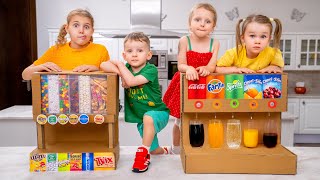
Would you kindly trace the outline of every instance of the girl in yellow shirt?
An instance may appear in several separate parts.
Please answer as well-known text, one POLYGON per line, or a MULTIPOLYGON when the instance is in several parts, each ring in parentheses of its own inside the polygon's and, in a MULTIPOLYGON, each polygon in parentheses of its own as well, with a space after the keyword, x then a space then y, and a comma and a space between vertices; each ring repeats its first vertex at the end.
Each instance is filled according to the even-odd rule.
POLYGON ((218 60, 217 65, 216 72, 221 73, 280 73, 283 71, 284 63, 281 52, 279 49, 282 27, 280 20, 278 19, 269 18, 263 15, 251 15, 244 19, 240 19, 237 25, 236 34, 236 47, 232 49, 226 51, 226 53, 218 60), (272 22, 275 22, 276 26, 273 37, 273 41, 274 47, 270 47, 269 45, 271 38, 271 34, 273 30, 272 22), (241 30, 240 29, 240 24, 243 22, 241 30))
POLYGON ((89 72, 98 70, 101 63, 110 59, 107 49, 102 45, 92 43, 93 39, 92 37, 94 30, 93 26, 94 22, 93 16, 87 10, 79 9, 75 9, 68 14, 67 19, 67 24, 61 26, 57 41, 55 46, 50 47, 42 56, 31 65, 26 68, 22 73, 22 78, 26 80, 30 80, 34 72, 44 71, 51 72, 59 72, 63 70, 71 70, 75 72, 89 72), (68 43, 65 37, 69 33, 71 41, 68 43))

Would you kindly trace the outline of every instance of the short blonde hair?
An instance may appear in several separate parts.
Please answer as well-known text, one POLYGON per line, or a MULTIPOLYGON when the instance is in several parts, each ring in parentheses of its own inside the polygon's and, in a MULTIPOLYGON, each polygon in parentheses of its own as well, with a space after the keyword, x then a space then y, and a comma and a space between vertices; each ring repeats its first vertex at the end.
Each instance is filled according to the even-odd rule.
POLYGON ((195 5, 194 5, 191 10, 189 14, 189 26, 190 26, 192 18, 194 14, 194 11, 198 9, 203 8, 207 10, 213 14, 213 20, 212 18, 214 25, 215 26, 216 26, 217 20, 217 13, 215 9, 211 4, 207 3, 199 3, 195 5))
POLYGON ((135 41, 145 42, 147 45, 149 50, 150 48, 150 41, 147 35, 146 35, 142 32, 133 32, 129 34, 125 37, 124 42, 124 46, 126 43, 126 42, 130 40, 135 41))

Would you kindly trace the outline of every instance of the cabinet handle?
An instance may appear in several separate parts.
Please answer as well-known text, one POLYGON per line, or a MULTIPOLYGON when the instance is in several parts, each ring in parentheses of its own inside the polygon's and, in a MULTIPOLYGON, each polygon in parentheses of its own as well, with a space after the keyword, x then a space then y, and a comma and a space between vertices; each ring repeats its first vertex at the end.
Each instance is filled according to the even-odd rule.
POLYGON ((302 104, 305 105, 305 101, 302 101, 302 104))
POLYGON ((31 84, 31 80, 23 80, 21 81, 27 83, 27 91, 31 91, 31 87, 32 89, 31 84))

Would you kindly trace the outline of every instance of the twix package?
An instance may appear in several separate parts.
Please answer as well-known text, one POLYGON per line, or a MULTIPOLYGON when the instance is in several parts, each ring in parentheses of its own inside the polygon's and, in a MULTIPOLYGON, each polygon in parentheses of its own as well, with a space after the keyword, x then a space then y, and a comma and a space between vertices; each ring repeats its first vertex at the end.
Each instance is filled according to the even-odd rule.
POLYGON ((113 153, 109 152, 101 152, 97 153, 94 153, 94 170, 114 170, 115 168, 115 157, 113 153))

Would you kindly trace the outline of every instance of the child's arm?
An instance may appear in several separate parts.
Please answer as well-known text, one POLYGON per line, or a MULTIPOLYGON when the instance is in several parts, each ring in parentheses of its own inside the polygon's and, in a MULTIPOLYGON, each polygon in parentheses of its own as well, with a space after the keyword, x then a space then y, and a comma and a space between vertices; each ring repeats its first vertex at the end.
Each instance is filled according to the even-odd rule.
POLYGON ((272 60, 269 66, 266 67, 256 72, 263 73, 282 73, 283 71, 284 64, 284 60, 283 60, 281 51, 279 49, 275 49, 274 54, 272 54, 271 52, 270 57, 272 60))
POLYGON ((100 68, 94 65, 80 65, 73 69, 73 72, 89 72, 98 71, 99 69, 100 68))
POLYGON ((234 66, 234 62, 238 55, 237 56, 236 48, 234 48, 226 51, 224 55, 217 61, 217 66, 215 71, 218 73, 225 73, 229 74, 236 73, 255 73, 255 71, 247 68, 243 68, 234 66))
POLYGON ((105 72, 113 73, 117 73, 120 77, 121 76, 120 72, 118 68, 115 64, 116 64, 115 61, 109 60, 110 61, 103 62, 100 64, 100 68, 105 72))
POLYGON ((120 76, 122 84, 123 89, 124 88, 128 88, 129 86, 127 85, 122 77, 118 67, 117 68, 116 61, 109 60, 111 61, 102 62, 100 66, 101 69, 106 72, 111 72, 116 73, 120 76))
POLYGON ((283 68, 280 67, 275 65, 270 65, 267 67, 262 69, 257 71, 257 72, 262 73, 281 73, 283 72, 283 68))
POLYGON ((47 71, 48 72, 60 72, 61 70, 61 68, 57 65, 55 63, 49 62, 45 62, 47 63, 42 64, 35 66, 37 65, 32 64, 26 68, 24 70, 22 73, 22 78, 25 80, 31 80, 32 78, 32 74, 35 72, 47 71))
POLYGON ((189 80, 198 80, 199 78, 199 76, 195 68, 191 66, 187 65, 186 55, 188 43, 187 41, 187 37, 185 36, 179 40, 178 53, 178 70, 181 72, 185 72, 186 74, 186 79, 189 80))
POLYGON ((237 73, 256 73, 255 71, 247 68, 239 68, 235 66, 227 67, 218 67, 217 65, 216 70, 216 72, 219 73, 224 73, 228 74, 237 73))
POLYGON ((128 69, 124 64, 123 62, 117 61, 115 63, 117 66, 120 72, 122 79, 123 83, 128 87, 132 87, 148 83, 149 81, 144 76, 140 75, 134 76, 128 69))
POLYGON ((211 73, 215 71, 216 67, 218 53, 220 46, 220 44, 218 40, 216 40, 215 42, 214 40, 213 47, 213 53, 211 58, 209 62, 206 66, 201 66, 195 69, 198 71, 198 72, 200 76, 207 76, 211 73))

